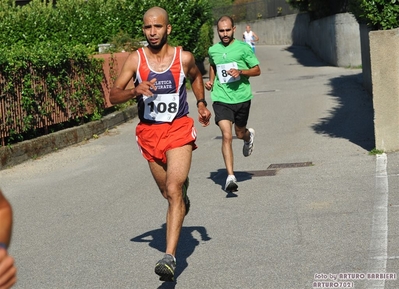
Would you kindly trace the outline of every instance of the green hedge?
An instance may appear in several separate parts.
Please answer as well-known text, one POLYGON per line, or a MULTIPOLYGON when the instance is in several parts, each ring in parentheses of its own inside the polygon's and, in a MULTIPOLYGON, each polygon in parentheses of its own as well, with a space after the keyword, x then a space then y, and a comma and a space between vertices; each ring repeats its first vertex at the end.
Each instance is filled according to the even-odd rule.
MULTIPOLYGON (((13 0, 0 0, 0 72, 7 81, 4 95, 15 95, 15 91, 23 89, 24 126, 19 129, 28 135, 36 135, 36 131, 30 131, 38 115, 49 114, 48 110, 38 106, 40 94, 28 86, 39 78, 44 80, 44 88, 61 106, 66 95, 61 93, 58 87, 66 87, 71 84, 73 75, 70 70, 79 70, 85 79, 73 85, 79 89, 71 97, 77 100, 76 111, 87 105, 88 99, 95 108, 92 115, 85 115, 86 120, 98 119, 104 111, 104 102, 102 98, 101 85, 102 78, 101 61, 89 57, 98 51, 98 44, 116 42, 129 38, 135 41, 144 40, 142 29, 142 20, 144 12, 152 6, 160 6, 168 10, 172 29, 170 44, 182 46, 186 50, 192 51, 197 61, 202 61, 206 57, 208 47, 212 44, 213 36, 211 7, 208 0, 146 0, 58 0, 54 6, 47 1, 35 0, 24 6, 16 6, 13 0), (13 80, 21 78, 23 76, 23 86, 13 80)), ((9 141, 19 141, 25 138, 14 131, 9 141)))
POLYGON ((109 43, 117 34, 122 32, 130 35, 133 39, 144 40, 142 32, 142 18, 145 11, 152 6, 161 6, 168 11, 173 29, 170 39, 173 44, 182 46, 186 50, 192 51, 197 60, 201 60, 207 55, 202 52, 212 44, 213 35, 211 29, 206 37, 201 36, 201 27, 210 25, 212 21, 211 7, 208 0, 163 0, 159 1, 153 0, 148 1, 136 0, 129 1, 123 0, 58 0, 55 7, 46 1, 34 0, 27 5, 20 7, 8 0, 0 0, 0 46, 9 47, 15 44, 32 47, 38 43, 49 41, 50 42, 73 46, 79 44, 86 45, 95 54, 98 44, 109 43))
POLYGON ((1 86, 1 96, 4 100, 8 109, 5 119, 5 123, 0 124, 3 130, 8 126, 9 136, 6 142, 9 144, 39 136, 49 130, 62 128, 88 120, 99 119, 102 115, 105 107, 101 84, 103 77, 102 63, 97 59, 87 57, 88 53, 87 47, 79 44, 73 47, 56 45, 48 42, 35 44, 34 49, 16 44, 8 48, 0 47, 0 73, 6 84, 1 86), (60 115, 63 120, 65 115, 70 118, 64 124, 54 121, 54 118, 60 119, 60 115), (51 127, 46 123, 56 123, 51 127))
POLYGON ((399 0, 350 0, 350 9, 351 11, 360 23, 365 23, 374 29, 381 30, 385 30, 390 29, 399 28, 399 0))
POLYGON ((294 8, 304 11, 309 12, 313 19, 317 19, 343 12, 351 12, 360 23, 366 23, 371 27, 378 30, 394 29, 399 27, 399 0, 287 0, 288 3, 294 8))

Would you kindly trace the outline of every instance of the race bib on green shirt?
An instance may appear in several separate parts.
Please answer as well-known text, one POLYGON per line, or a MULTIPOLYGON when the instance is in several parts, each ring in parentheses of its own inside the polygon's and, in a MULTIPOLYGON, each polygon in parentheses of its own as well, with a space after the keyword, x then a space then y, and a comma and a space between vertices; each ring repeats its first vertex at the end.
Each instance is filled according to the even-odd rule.
POLYGON ((235 78, 228 74, 228 71, 233 68, 234 69, 238 69, 237 63, 235 62, 231 62, 233 63, 222 64, 216 65, 217 74, 219 79, 219 81, 221 84, 234 82, 240 80, 240 76, 239 76, 236 78, 235 78))

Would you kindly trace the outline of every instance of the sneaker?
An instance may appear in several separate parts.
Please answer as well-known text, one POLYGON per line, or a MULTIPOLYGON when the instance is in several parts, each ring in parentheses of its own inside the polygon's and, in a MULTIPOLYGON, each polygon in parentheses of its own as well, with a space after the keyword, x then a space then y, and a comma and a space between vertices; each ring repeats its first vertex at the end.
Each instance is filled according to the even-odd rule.
POLYGON ((187 192, 189 185, 189 179, 187 176, 187 178, 183 185, 183 198, 185 206, 185 215, 187 215, 189 211, 190 207, 190 202, 189 198, 187 194, 187 192))
POLYGON ((160 281, 174 282, 174 273, 176 266, 176 260, 173 256, 169 254, 165 254, 163 258, 164 259, 159 260, 156 265, 155 268, 155 273, 160 276, 160 281))
POLYGON ((225 189, 225 191, 232 192, 237 191, 238 188, 237 181, 234 175, 229 175, 226 180, 225 189))
POLYGON ((245 142, 244 140, 243 152, 243 155, 246 157, 250 156, 253 150, 254 144, 254 140, 255 132, 253 128, 250 128, 248 129, 250 133, 250 138, 249 142, 245 142))

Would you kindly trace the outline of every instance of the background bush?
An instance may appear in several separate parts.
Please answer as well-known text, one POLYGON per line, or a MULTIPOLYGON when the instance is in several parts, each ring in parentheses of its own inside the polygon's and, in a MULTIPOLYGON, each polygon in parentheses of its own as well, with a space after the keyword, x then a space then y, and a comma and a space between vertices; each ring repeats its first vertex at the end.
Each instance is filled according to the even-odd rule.
POLYGON ((32 47, 38 43, 49 42, 72 46, 79 44, 85 45, 92 53, 96 52, 98 44, 109 43, 118 34, 129 34, 133 39, 144 40, 142 32, 142 20, 144 12, 152 6, 161 6, 168 11, 173 30, 170 39, 173 44, 182 46, 186 50, 192 51, 196 59, 201 60, 204 56, 201 50, 210 45, 213 38, 212 30, 208 30, 211 34, 201 38, 201 30, 203 25, 208 26, 212 21, 211 7, 208 0, 163 0, 157 1, 129 0, 57 0, 55 7, 47 1, 35 0, 24 6, 16 6, 14 1, 7 0, 0 0, 0 46, 10 47, 15 44, 32 47))
POLYGON ((372 0, 374 1, 366 0, 350 0, 350 9, 359 22, 368 24, 371 28, 379 30, 385 30, 390 29, 399 28, 399 0, 372 0))
MULTIPOLYGON (((0 82, 1 97, 14 98, 17 91, 22 92, 23 125, 12 132, 8 141, 14 142, 37 134, 34 128, 42 115, 49 115, 48 107, 40 103, 42 96, 35 85, 40 80, 44 81, 43 89, 62 107, 65 98, 74 99, 77 107, 71 108, 76 112, 88 106, 95 107, 83 117, 88 120, 100 118, 104 111, 104 100, 102 96, 101 85, 103 74, 100 60, 89 57, 98 51, 98 44, 114 43, 115 49, 126 50, 126 41, 136 47, 138 42, 145 39, 142 32, 142 20, 144 12, 152 6, 161 6, 168 11, 172 28, 172 32, 169 38, 171 44, 180 46, 192 52, 197 61, 202 61, 206 56, 208 48, 212 44, 213 36, 211 7, 208 0, 148 0, 58 0, 55 5, 46 0, 34 0, 24 6, 16 6, 13 0, 0 0, 0 80, 4 79, 6 83, 2 89, 0 82), (73 82, 74 74, 72 70, 81 72, 82 80, 73 84, 77 90, 71 95, 65 95, 65 88, 73 82)), ((7 111, 7 119, 12 122, 10 115, 17 112, 7 111)))
POLYGON ((359 23, 365 23, 374 29, 381 30, 391 29, 399 27, 399 0, 286 0, 292 7, 309 13, 313 19, 317 19, 344 12, 350 12, 355 16, 359 23))
POLYGON ((347 12, 348 6, 348 0, 287 0, 290 6, 300 11, 304 11, 309 13, 312 19, 318 19, 329 16, 339 13, 347 12))

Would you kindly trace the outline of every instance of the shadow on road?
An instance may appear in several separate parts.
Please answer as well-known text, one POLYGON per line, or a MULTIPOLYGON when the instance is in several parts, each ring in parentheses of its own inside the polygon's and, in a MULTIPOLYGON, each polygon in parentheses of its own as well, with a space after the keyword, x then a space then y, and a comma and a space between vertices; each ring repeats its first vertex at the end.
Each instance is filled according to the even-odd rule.
POLYGON ((284 49, 287 51, 291 53, 292 53, 292 55, 301 65, 311 67, 317 67, 328 66, 328 64, 314 54, 308 47, 304 46, 297 46, 293 45, 295 46, 290 46, 284 49))
MULTIPOLYGON (((337 103, 331 111, 329 116, 321 119, 319 123, 313 125, 312 127, 316 133, 327 135, 331 137, 348 139, 351 142, 363 148, 368 151, 372 150, 375 146, 374 121, 374 113, 372 99, 363 86, 362 81, 362 73, 351 75, 344 75, 330 79, 329 84, 332 90, 329 94, 337 103)), ((301 65, 314 67, 329 66, 315 55, 309 48, 302 46, 292 46, 287 48, 301 65)))
POLYGON ((372 102, 363 88, 361 82, 361 74, 353 75, 341 76, 336 78, 330 79, 330 84, 332 88, 330 95, 336 99, 337 104, 330 112, 330 116, 319 120, 321 121, 317 124, 313 125, 313 129, 320 134, 326 134, 332 137, 339 138, 344 138, 368 151, 372 150, 375 146, 374 123, 374 112, 372 102))
MULTIPOLYGON (((227 173, 226 169, 219 169, 215 172, 211 172, 209 177, 207 178, 213 180, 215 184, 220 185, 220 186, 223 191, 227 177, 227 173)), ((238 183, 241 182, 252 179, 254 175, 254 173, 243 171, 235 171, 234 173, 238 183)), ((228 198, 237 197, 238 195, 232 192, 228 192, 225 197, 228 198)))
MULTIPOLYGON (((193 226, 187 227, 183 226, 181 232, 177 252, 175 257, 177 261, 175 273, 175 277, 176 281, 178 276, 183 272, 188 265, 187 259, 194 251, 196 247, 200 244, 201 241, 208 241, 212 239, 209 237, 205 228, 201 226, 193 226), (198 232, 201 238, 200 241, 196 239, 192 234, 198 232)), ((166 251, 166 244, 165 240, 166 232, 166 224, 164 223, 161 228, 150 231, 142 234, 131 239, 132 242, 147 243, 149 244, 149 246, 163 253, 166 251)), ((159 288, 167 289, 168 288, 174 288, 176 282, 164 282, 159 288)))

